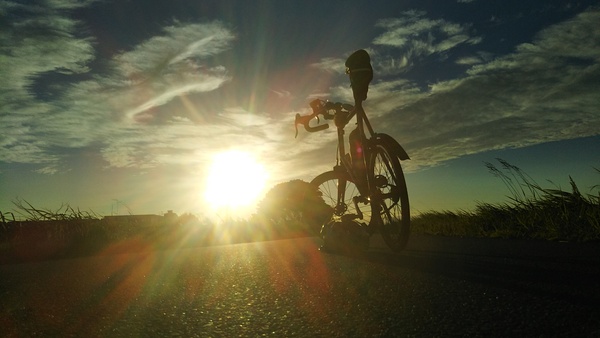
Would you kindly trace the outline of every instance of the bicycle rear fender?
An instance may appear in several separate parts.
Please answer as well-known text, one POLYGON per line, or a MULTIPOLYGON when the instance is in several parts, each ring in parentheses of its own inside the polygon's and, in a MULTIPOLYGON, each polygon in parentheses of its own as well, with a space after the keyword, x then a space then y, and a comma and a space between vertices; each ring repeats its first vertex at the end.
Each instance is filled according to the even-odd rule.
POLYGON ((374 139, 379 141, 387 145, 392 149, 393 149, 396 155, 401 160, 410 160, 410 158, 406 151, 403 148, 394 138, 389 135, 380 133, 378 133, 374 135, 374 139))

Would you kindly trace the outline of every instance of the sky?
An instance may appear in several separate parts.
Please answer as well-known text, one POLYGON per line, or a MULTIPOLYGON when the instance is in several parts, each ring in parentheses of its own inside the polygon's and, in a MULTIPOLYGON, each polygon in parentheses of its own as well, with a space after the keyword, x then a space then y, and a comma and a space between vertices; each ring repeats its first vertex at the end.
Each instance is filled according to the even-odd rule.
MULTIPOLYGON (((220 179, 210 175, 214 157, 231 150, 251 155, 265 170, 264 192, 274 185, 296 179, 309 180, 332 167, 335 160, 335 127, 319 133, 300 132, 294 139, 294 115, 309 113, 308 103, 315 98, 352 103, 352 93, 343 63, 357 48, 369 51, 375 73, 364 107, 376 131, 394 136, 412 158, 403 162, 413 214, 430 210, 472 210, 478 202, 495 203, 506 201, 509 191, 484 166, 499 157, 521 168, 545 187, 569 190, 570 175, 583 193, 599 193, 591 188, 600 181, 600 123, 600 1, 578 0, 485 1, 481 0, 357 1, 288 1, 92 0, 0 1, 0 211, 14 211, 14 200, 25 200, 39 208, 55 209, 65 204, 100 214, 160 214, 169 211, 202 215, 218 214, 205 199, 207 187, 220 179)), ((242 162, 226 172, 250 181, 257 179, 242 162)), ((223 177, 223 188, 235 190, 223 177)), ((243 212, 251 213, 255 205, 248 205, 243 212)), ((242 209, 224 212, 242 215, 242 209)))

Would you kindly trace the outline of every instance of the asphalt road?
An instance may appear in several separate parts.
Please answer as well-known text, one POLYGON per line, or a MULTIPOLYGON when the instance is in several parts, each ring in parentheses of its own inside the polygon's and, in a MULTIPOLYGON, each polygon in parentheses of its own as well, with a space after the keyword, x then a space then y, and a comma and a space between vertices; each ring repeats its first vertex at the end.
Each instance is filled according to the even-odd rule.
POLYGON ((316 239, 308 238, 128 254, 113 254, 38 262, 0 265, 0 336, 15 337, 51 336, 98 337, 222 337, 245 336, 356 337, 379 336, 422 337, 600 337, 600 245, 478 239, 465 239, 413 236, 407 250, 397 256, 386 250, 378 240, 372 240, 372 249, 363 256, 355 257, 320 253, 316 239))

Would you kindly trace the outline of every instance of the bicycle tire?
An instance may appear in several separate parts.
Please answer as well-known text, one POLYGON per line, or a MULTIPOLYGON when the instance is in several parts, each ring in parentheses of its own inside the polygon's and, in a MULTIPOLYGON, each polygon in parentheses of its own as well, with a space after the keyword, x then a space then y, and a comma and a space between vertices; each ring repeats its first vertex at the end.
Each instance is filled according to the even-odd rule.
POLYGON ((400 163, 400 154, 398 154, 394 145, 396 141, 387 134, 381 137, 375 138, 371 146, 367 170, 372 187, 372 214, 376 216, 379 223, 379 230, 385 242, 392 251, 397 252, 401 251, 406 247, 410 234, 410 211, 408 193, 404 176, 400 163))
MULTIPOLYGON (((331 207, 331 215, 330 219, 335 216, 340 217, 349 214, 358 214, 352 199, 356 196, 360 196, 359 190, 348 174, 340 171, 327 171, 315 177, 311 182, 321 192, 321 196, 326 204, 331 207), (337 199, 337 193, 339 184, 345 184, 346 190, 344 201, 346 208, 341 210, 336 211, 337 199)), ((362 212, 363 218, 358 220, 370 225, 372 209, 371 206, 363 203, 359 203, 359 208, 362 212)))

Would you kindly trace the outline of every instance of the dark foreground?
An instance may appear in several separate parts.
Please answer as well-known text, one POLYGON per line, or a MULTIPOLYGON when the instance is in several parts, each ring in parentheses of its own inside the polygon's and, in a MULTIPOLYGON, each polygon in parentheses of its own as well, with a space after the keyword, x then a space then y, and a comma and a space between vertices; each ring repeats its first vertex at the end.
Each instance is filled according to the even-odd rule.
POLYGON ((370 252, 359 258, 318 252, 316 239, 310 238, 126 254, 114 254, 26 263, 0 265, 0 335, 12 337, 50 336, 108 337, 307 336, 406 336, 429 337, 462 336, 476 337, 509 336, 586 337, 600 336, 600 246, 596 244, 543 243, 539 242, 428 237, 413 237, 406 251, 398 255, 391 254, 375 239, 370 252))

